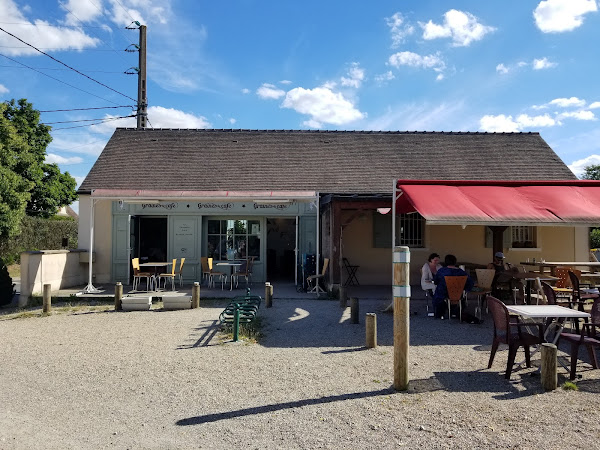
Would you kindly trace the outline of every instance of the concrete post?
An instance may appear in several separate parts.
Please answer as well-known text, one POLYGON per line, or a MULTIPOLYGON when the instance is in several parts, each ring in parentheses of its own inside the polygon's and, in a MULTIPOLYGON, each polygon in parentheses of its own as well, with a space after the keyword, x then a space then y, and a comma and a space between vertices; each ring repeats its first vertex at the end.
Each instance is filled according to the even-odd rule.
POLYGON ((199 307, 200 295, 200 286, 199 282, 194 282, 194 284, 192 288, 192 303, 191 307, 194 309, 199 307))
POLYGON ((115 286, 115 293, 114 297, 115 301, 115 311, 119 311, 122 310, 123 286, 121 282, 117 282, 115 286))
POLYGON ((43 287, 43 313, 49 313, 51 309, 51 284, 44 284, 43 287))

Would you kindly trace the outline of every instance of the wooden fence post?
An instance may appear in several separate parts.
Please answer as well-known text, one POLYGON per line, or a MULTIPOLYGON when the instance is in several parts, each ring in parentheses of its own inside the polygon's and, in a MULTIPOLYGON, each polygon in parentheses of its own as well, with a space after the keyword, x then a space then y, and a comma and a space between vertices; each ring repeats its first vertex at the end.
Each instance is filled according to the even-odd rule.
POLYGON ((345 287, 340 285, 339 290, 339 295, 340 307, 342 308, 346 308, 347 306, 347 294, 346 289, 345 287))
POLYGON ((375 313, 366 313, 366 348, 373 348, 377 347, 377 318, 375 313))
POLYGON ((44 284, 43 287, 43 313, 49 313, 51 309, 51 284, 44 284))
POLYGON ((199 282, 194 282, 192 289, 192 303, 191 307, 193 308, 197 308, 199 307, 200 295, 200 286, 199 282))
POLYGON ((393 313, 394 319, 393 323, 394 341, 394 388, 398 390, 407 390, 409 381, 409 306, 410 294, 410 281, 409 276, 410 270, 410 251, 408 247, 404 246, 394 247, 393 256, 393 313))
POLYGON ((354 297, 353 297, 349 300, 351 300, 351 323, 354 324, 358 324, 359 322, 359 303, 358 298, 354 297))
POLYGON ((117 282, 115 286, 115 293, 114 297, 115 303, 115 311, 119 311, 122 310, 123 286, 121 282, 117 282))
POLYGON ((557 346, 550 343, 543 343, 541 350, 541 381, 542 387, 546 390, 555 390, 557 387, 557 346))

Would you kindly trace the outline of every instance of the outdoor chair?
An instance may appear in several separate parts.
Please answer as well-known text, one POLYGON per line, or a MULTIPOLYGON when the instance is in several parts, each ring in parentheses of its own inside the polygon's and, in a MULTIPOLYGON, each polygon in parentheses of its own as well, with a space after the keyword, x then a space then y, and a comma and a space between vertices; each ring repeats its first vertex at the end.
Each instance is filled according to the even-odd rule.
POLYGON ((132 289, 137 290, 139 286, 140 279, 145 278, 146 280, 146 291, 149 291, 153 289, 154 274, 149 272, 141 272, 139 262, 139 258, 132 258, 133 276, 133 280, 132 289))
POLYGON ((571 351, 570 380, 576 379, 576 372, 578 356, 580 346, 584 345, 587 349, 589 358, 594 369, 599 369, 598 362, 595 351, 595 347, 600 347, 600 298, 595 298, 591 312, 591 322, 582 324, 582 328, 579 333, 561 332, 560 339, 571 343, 571 351))
POLYGON ((356 275, 357 270, 361 266, 357 265, 352 265, 346 257, 342 258, 344 267, 345 267, 347 274, 347 279, 343 286, 356 285, 360 285, 356 275))
POLYGON ((178 270, 176 271, 175 272, 175 276, 178 278, 180 287, 182 287, 183 283, 182 270, 185 260, 185 259, 183 256, 180 261, 180 265, 178 270))
POLYGON ((530 346, 544 343, 544 328, 543 324, 529 322, 525 323, 515 322, 514 317, 510 315, 504 303, 492 296, 488 296, 486 300, 492 315, 494 324, 494 331, 493 340, 490 357, 488 365, 489 370, 492 366, 495 355, 500 343, 508 345, 509 349, 505 378, 510 379, 518 347, 524 347, 526 366, 531 368, 531 357, 530 346), (536 335, 529 332, 526 327, 534 327, 538 328, 538 334, 536 335))
POLYGON ((158 286, 160 289, 161 279, 164 279, 164 288, 166 289, 167 280, 171 279, 172 290, 174 290, 174 283, 176 276, 175 270, 176 266, 176 259, 173 259, 172 262, 171 268, 171 272, 169 273, 162 273, 158 275, 158 286))
POLYGON ((249 257, 244 260, 238 271, 234 273, 235 278, 236 288, 238 287, 239 277, 244 277, 246 280, 246 288, 248 288, 252 274, 253 263, 254 257, 249 257))
POLYGON ((582 292, 582 285, 588 288, 591 286, 588 284, 584 284, 580 283, 579 279, 581 272, 577 270, 570 270, 568 273, 571 283, 572 288, 571 303, 573 309, 576 305, 580 311, 584 311, 584 304, 589 301, 593 301, 600 296, 599 294, 582 292))
POLYGON ((325 291, 321 288, 319 284, 320 280, 324 279, 328 266, 329 262, 329 258, 325 258, 323 262, 323 267, 321 273, 313 275, 308 276, 306 280, 307 280, 307 284, 309 288, 308 292, 312 292, 317 294, 317 297, 321 293, 325 293, 325 291), (314 287, 311 287, 313 283, 314 283, 314 287))
POLYGON ((467 279, 467 275, 463 275, 459 276, 444 276, 445 280, 447 289, 447 296, 446 300, 447 304, 449 317, 452 317, 451 307, 458 305, 459 313, 459 321, 462 321, 462 303, 465 298, 465 294, 464 290, 467 279))
MULTIPOLYGON (((491 294, 492 290, 492 287, 495 275, 495 269, 475 269, 477 281, 477 291, 472 292, 477 295, 477 299, 476 316, 479 309, 479 318, 481 318, 481 310, 483 306, 483 303, 487 296, 491 294)), ((486 303, 486 314, 488 311, 486 303)))

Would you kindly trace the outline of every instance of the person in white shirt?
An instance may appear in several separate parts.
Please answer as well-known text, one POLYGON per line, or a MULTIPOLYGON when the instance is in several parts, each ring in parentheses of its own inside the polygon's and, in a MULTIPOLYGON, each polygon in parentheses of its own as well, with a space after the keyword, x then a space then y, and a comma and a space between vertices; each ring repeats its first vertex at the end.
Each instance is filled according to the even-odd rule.
POLYGON ((435 290, 436 286, 433 282, 434 277, 437 272, 442 266, 440 263, 440 257, 438 253, 433 253, 429 255, 428 260, 423 266, 421 270, 421 285, 422 289, 426 291, 432 297, 435 290))

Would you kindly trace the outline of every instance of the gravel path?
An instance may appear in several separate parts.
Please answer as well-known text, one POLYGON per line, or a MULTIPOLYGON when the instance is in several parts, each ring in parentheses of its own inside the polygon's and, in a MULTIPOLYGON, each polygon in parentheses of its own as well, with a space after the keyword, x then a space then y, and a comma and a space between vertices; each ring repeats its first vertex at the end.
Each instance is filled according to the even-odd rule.
MULTIPOLYGON (((417 448, 483 447, 506 448, 600 448, 600 372, 583 363, 579 391, 558 390, 544 394, 533 368, 514 371, 510 383, 502 377, 507 351, 499 351, 492 370, 486 370, 492 333, 489 317, 483 325, 469 325, 426 318, 417 302, 411 321, 411 383, 408 392, 396 393, 391 387, 393 375, 392 314, 378 313, 378 349, 364 349, 364 313, 385 308, 387 301, 361 301, 361 325, 350 325, 349 308, 343 311, 336 301, 280 300, 270 309, 261 308, 265 335, 259 343, 226 341, 215 325, 225 302, 209 302, 209 306, 187 311, 107 312, 84 312, 8 320, 8 316, 0 316, 0 449, 173 448, 417 448)), ((566 370, 559 368, 561 385, 566 370)))

